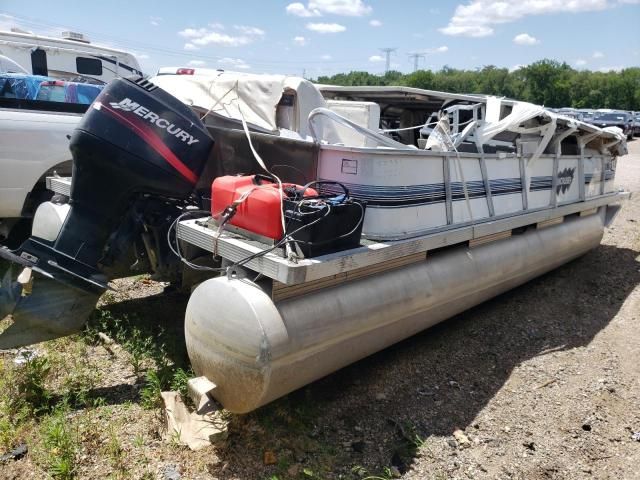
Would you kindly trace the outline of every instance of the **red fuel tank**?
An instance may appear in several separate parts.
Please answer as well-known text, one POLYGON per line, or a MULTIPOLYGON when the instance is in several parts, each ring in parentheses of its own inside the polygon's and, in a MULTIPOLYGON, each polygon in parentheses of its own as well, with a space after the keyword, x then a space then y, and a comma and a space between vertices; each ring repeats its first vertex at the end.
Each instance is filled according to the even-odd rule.
MULTIPOLYGON (((279 240, 283 237, 282 222, 282 209, 278 184, 268 177, 263 175, 249 175, 245 176, 224 176, 216 178, 212 183, 211 192, 211 208, 212 216, 218 220, 226 208, 230 206, 243 195, 247 195, 246 199, 237 206, 235 214, 231 218, 228 223, 235 226, 274 240, 279 240)), ((301 195, 303 187, 299 185, 288 183, 282 183, 284 194, 287 198, 292 198, 297 191, 301 195)), ((317 191, 308 187, 304 192, 304 196, 318 196, 317 191)))

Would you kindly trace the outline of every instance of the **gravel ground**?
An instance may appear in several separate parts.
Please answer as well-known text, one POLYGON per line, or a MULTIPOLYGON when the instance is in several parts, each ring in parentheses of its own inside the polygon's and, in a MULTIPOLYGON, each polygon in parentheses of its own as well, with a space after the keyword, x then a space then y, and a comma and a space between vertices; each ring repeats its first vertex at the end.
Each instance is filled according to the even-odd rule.
MULTIPOLYGON (((135 403, 139 383, 117 349, 108 355, 102 346, 89 346, 83 351, 88 364, 102 371, 96 389, 108 404, 85 414, 97 427, 96 438, 100 436, 100 424, 114 426, 124 451, 129 478, 141 478, 141 472, 151 472, 159 478, 171 478, 161 472, 179 472, 183 479, 387 478, 426 479, 640 479, 640 442, 632 439, 633 432, 640 432, 640 332, 640 140, 629 143, 630 154, 618 160, 617 183, 637 194, 622 209, 598 249, 554 271, 287 396, 247 416, 230 416, 228 441, 194 453, 158 438, 159 418, 135 403), (146 440, 134 443, 134 435, 146 440)), ((186 298, 180 294, 159 295, 163 286, 146 280, 121 280, 121 292, 112 296, 109 307, 114 315, 127 313, 152 318, 174 333, 176 343, 182 342, 180 322, 186 298)), ((92 450, 84 444, 78 472, 78 478, 117 478, 100 449, 92 450)), ((42 478, 42 472, 28 458, 0 467, 0 478, 42 478)))

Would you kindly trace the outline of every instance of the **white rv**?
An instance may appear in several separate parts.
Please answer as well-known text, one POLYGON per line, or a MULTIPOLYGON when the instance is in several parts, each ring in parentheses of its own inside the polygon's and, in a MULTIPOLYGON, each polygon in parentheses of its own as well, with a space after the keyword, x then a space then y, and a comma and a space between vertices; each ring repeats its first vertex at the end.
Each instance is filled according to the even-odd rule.
POLYGON ((64 32, 60 38, 41 36, 13 29, 9 31, 0 31, 0 54, 8 57, 23 67, 31 74, 54 77, 66 80, 96 83, 106 83, 117 77, 133 75, 142 75, 141 69, 135 56, 127 52, 93 44, 83 35, 75 32, 64 32))

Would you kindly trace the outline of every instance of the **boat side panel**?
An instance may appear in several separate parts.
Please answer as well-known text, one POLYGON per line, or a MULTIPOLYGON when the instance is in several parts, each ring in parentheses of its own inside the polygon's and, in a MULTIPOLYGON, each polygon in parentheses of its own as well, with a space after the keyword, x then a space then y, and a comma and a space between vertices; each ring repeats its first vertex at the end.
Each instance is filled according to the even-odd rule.
POLYGON ((530 161, 524 162, 527 166, 527 176, 529 179, 528 204, 529 209, 543 208, 547 207, 551 204, 550 197, 550 193, 553 182, 553 176, 552 178, 554 159, 551 157, 540 157, 532 165, 530 161))
POLYGON ((376 155, 376 150, 359 152, 327 149, 322 148, 320 152, 318 167, 318 179, 336 181, 344 184, 349 190, 352 196, 367 202, 367 209, 363 231, 364 236, 396 236, 431 228, 447 226, 445 202, 445 192, 443 166, 443 158, 439 156, 426 156, 404 155, 400 152, 396 155, 376 155))
POLYGON ((522 191, 522 185, 520 174, 519 159, 511 157, 502 159, 498 158, 486 158, 487 171, 491 186, 494 207, 496 216, 517 212, 523 210, 522 191))
POLYGON ((556 173, 557 176, 555 192, 551 192, 551 195, 556 195, 557 203, 560 204, 575 202, 579 201, 579 170, 578 165, 579 159, 575 158, 566 159, 561 157, 558 162, 558 169, 556 173))
POLYGON ((450 174, 453 200, 453 223, 462 223, 474 220, 485 219, 489 217, 489 212, 485 188, 482 176, 479 158, 475 159, 460 159, 453 157, 450 162, 451 168, 450 174), (469 214, 469 207, 467 204, 467 196, 471 209, 472 219, 469 214), (466 195, 463 187, 463 180, 466 185, 466 195), (462 171, 462 177, 460 174, 460 167, 462 171))
POLYGON ((585 157, 583 161, 585 166, 584 170, 585 172, 585 198, 591 198, 600 194, 601 188, 601 181, 603 157, 592 156, 590 157, 585 157))

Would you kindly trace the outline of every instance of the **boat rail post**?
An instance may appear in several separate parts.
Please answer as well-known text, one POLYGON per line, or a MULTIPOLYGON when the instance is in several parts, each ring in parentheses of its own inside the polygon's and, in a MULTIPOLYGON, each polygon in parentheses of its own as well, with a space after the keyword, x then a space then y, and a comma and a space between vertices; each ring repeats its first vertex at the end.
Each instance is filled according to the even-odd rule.
MULTIPOLYGON (((601 132, 594 132, 579 136, 577 140, 580 153, 580 162, 584 162, 584 149, 589 142, 598 136, 601 132)), ((604 194, 605 168, 605 160, 601 153, 600 157, 601 175, 600 195, 604 194)), ((584 189, 584 169, 582 173, 583 175, 582 179, 583 191, 584 189)))
POLYGON ((451 225, 453 223, 452 200, 451 180, 450 167, 450 161, 449 156, 445 153, 443 156, 443 175, 445 191, 445 205, 446 211, 447 225, 451 225))
POLYGON ((579 144, 578 174, 579 184, 579 200, 584 202, 586 198, 585 187, 585 176, 584 159, 584 146, 579 144))
POLYGON ((490 217, 494 217, 495 213, 490 183, 487 172, 485 157, 484 153, 481 153, 479 158, 481 173, 483 180, 485 191, 487 204, 490 217))
POLYGON ((606 172, 607 164, 606 158, 601 154, 600 156, 601 170, 600 194, 600 195, 604 195, 605 191, 606 172))
POLYGON ((557 196, 558 179, 559 159, 559 155, 556 153, 553 158, 552 183, 550 194, 550 207, 557 207, 557 196))
POLYGON ((521 182, 521 190, 523 210, 528 210, 528 188, 526 178, 527 180, 526 173, 526 167, 524 158, 521 154, 519 157, 519 163, 521 182))

